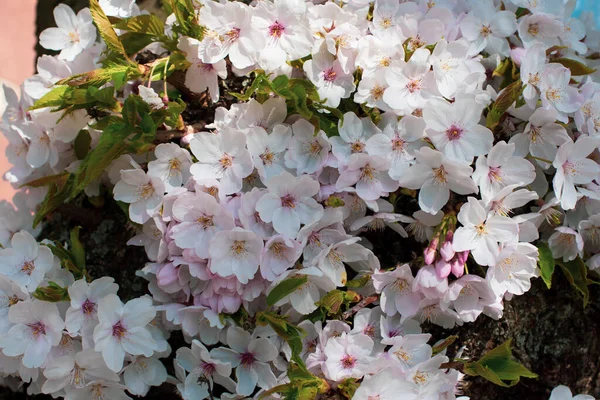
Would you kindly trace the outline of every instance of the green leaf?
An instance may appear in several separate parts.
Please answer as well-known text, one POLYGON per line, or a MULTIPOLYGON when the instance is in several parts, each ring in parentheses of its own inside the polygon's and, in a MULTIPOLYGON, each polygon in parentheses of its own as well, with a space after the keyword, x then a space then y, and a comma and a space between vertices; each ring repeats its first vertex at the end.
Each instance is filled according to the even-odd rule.
POLYGON ((553 59, 552 62, 561 64, 567 68, 571 70, 571 76, 581 76, 588 75, 594 73, 596 69, 591 68, 578 61, 572 59, 566 58, 553 59))
POLYGON ((65 85, 58 85, 53 87, 51 91, 47 93, 34 103, 28 110, 33 110, 41 108, 61 106, 64 102, 64 98, 67 92, 70 88, 65 85))
POLYGON ((126 141, 132 132, 132 128, 122 122, 110 126, 106 128, 100 137, 98 145, 89 153, 83 161, 77 172, 69 198, 73 199, 88 185, 102 174, 110 164, 114 160, 123 154, 135 151, 134 147, 126 141))
POLYGON ((60 85, 77 86, 95 86, 99 87, 113 80, 116 74, 125 74, 125 78, 138 76, 142 75, 137 69, 130 66, 124 65, 112 64, 102 68, 69 77, 61 80, 56 83, 60 85))
POLYGON ((165 30, 164 23, 159 18, 152 14, 146 14, 120 20, 119 22, 115 24, 115 28, 131 32, 159 37, 164 35, 165 30))
POLYGON ((537 247, 538 247, 539 257, 538 265, 541 272, 541 276, 547 287, 550 290, 552 282, 552 278, 555 268, 556 264, 551 251, 547 245, 547 244, 540 242, 537 247))
POLYGON ((514 103, 518 100, 524 89, 521 81, 519 80, 507 86, 498 97, 494 103, 486 118, 486 126, 492 130, 498 125, 501 118, 510 107, 514 103))
POLYGON ((38 287, 32 295, 35 298, 42 301, 53 302, 69 301, 70 299, 67 288, 64 288, 52 281, 49 281, 48 286, 42 287, 38 287))
POLYGON ((79 132, 73 144, 75 154, 79 160, 84 159, 88 153, 90 149, 91 141, 91 136, 88 130, 83 129, 79 132))
POLYGON ((355 289, 363 287, 368 283, 371 281, 371 275, 369 274, 365 274, 360 276, 359 276, 347 282, 346 287, 350 288, 355 289))
POLYGON ((274 287, 270 292, 267 297, 267 304, 271 306, 275 304, 282 299, 292 293, 297 289, 303 285, 308 282, 308 275, 299 275, 284 280, 274 287))
POLYGON ((319 305, 323 307, 330 315, 336 314, 340 311, 341 307, 344 302, 344 293, 340 290, 332 290, 323 297, 319 303, 319 305))
POLYGON ((46 215, 53 211, 65 202, 73 185, 74 179, 73 175, 64 173, 59 175, 59 177, 48 184, 49 189, 44 199, 39 205, 34 218, 33 225, 34 229, 44 219, 46 215))
POLYGON ((302 329, 287 322, 287 318, 276 313, 264 311, 256 313, 256 323, 263 326, 268 324, 275 332, 287 342, 290 347, 292 353, 290 359, 296 363, 300 367, 305 370, 306 368, 304 362, 300 356, 303 348, 302 339, 305 335, 305 333, 302 329))
POLYGON ((338 389, 341 393, 346 399, 351 399, 353 398, 356 391, 360 385, 357 379, 355 378, 348 378, 339 383, 338 385, 338 389))
MULTIPOLYGON (((87 91, 93 99, 101 103, 108 104, 110 105, 115 103, 115 99, 114 96, 115 92, 115 88, 111 86, 106 87, 101 89, 99 89, 94 86, 88 86, 87 91)), ((112 74, 111 77, 112 79, 112 74)))
POLYGON ((109 49, 123 56, 127 61, 129 59, 123 45, 120 40, 108 18, 97 0, 90 0, 90 11, 94 22, 103 40, 109 49))
POLYGON ((144 133, 148 134, 153 135, 156 133, 156 128, 157 128, 150 114, 145 114, 142 118, 141 122, 140 123, 140 127, 144 133))
POLYGON ((516 385, 519 381, 521 377, 536 378, 539 376, 532 372, 522 365, 512 359, 511 343, 512 339, 510 339, 492 350, 479 360, 474 362, 469 362, 465 364, 464 370, 465 374, 473 376, 480 376, 502 387, 510 387, 516 385))
POLYGON ((40 178, 29 181, 21 185, 20 188, 25 187, 33 187, 35 188, 48 186, 52 184, 59 183, 63 182, 68 178, 69 174, 68 172, 63 172, 58 174, 45 176, 40 178))
POLYGON ((81 242, 79 238, 79 233, 82 228, 78 226, 72 229, 70 233, 71 247, 71 252, 72 252, 75 264, 80 270, 85 270, 86 261, 85 258, 85 251, 81 242))
POLYGON ((116 72, 111 75, 111 80, 114 84, 115 90, 119 90, 124 86, 127 81, 127 71, 119 71, 121 72, 116 72))
POLYGON ((148 35, 139 33, 131 32, 127 32, 119 37, 127 54, 131 56, 139 52, 143 49, 149 45, 154 42, 153 37, 148 35))
POLYGON ((197 20, 196 13, 192 0, 169 0, 171 9, 175 15, 177 23, 172 29, 177 33, 197 39, 201 41, 203 38, 204 28, 199 25, 197 20))
POLYGON ((569 281, 583 297, 584 308, 589 304, 590 298, 587 274, 588 270, 585 264, 581 258, 577 257, 576 259, 568 262, 561 261, 562 259, 556 261, 569 281))

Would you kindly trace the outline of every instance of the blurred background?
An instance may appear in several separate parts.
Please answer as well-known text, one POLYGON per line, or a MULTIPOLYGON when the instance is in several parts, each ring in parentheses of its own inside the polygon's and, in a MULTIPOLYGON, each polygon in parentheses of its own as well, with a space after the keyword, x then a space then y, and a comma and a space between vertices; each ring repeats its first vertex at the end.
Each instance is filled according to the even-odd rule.
MULTIPOLYGON (((56 5, 63 3, 69 5, 77 11, 88 4, 86 0, 0 0, 0 82, 12 87, 16 90, 24 79, 34 73, 35 69, 36 52, 43 49, 36 48, 37 37, 42 30, 54 25, 52 11, 56 5)), ((578 0, 575 16, 584 11, 595 11, 597 22, 600 26, 600 0, 578 0)), ((5 155, 6 139, 0 134, 0 176, 3 176, 5 171, 9 169, 5 155)), ((0 178, 0 199, 12 199, 13 190, 9 184, 0 178)), ((156 0, 141 1, 146 7, 151 9, 155 7, 156 0)), ((3 111, 4 99, 0 92, 0 116, 3 111)))

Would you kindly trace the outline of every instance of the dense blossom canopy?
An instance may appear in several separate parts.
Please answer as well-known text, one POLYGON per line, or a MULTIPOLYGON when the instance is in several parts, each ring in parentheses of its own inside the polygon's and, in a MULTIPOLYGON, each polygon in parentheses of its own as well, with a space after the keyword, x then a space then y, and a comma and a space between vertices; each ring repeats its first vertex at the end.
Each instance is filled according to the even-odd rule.
MULTIPOLYGON (((583 293, 600 268, 600 84, 599 37, 591 15, 572 19, 572 0, 344 0, 340 1, 264 0, 251 2, 200 0, 165 0, 166 23, 140 10, 133 0, 91 0, 90 7, 76 13, 63 4, 53 10, 57 27, 41 32, 40 45, 59 54, 39 57, 36 75, 24 81, 20 97, 3 85, 8 104, 0 126, 9 142, 7 157, 13 166, 4 177, 20 189, 11 203, 0 203, 0 371, 6 384, 28 381, 27 391, 72 399, 126 399, 147 394, 153 385, 172 384, 183 399, 284 399, 343 398, 362 400, 455 399, 463 373, 508 380, 536 376, 520 365, 518 375, 494 375, 475 361, 447 355, 448 342, 424 332, 433 324, 448 328, 474 321, 482 315, 501 319, 505 301, 530 289, 532 278, 550 279, 556 262, 575 275, 583 293), (85 254, 75 229, 68 245, 37 238, 45 215, 79 196, 98 199, 107 193, 121 205, 137 232, 126 245, 143 246, 149 262, 137 274, 148 280, 148 296, 122 300, 112 276, 91 280, 85 269, 85 254), (184 112, 187 102, 216 102, 231 99, 201 126, 184 112), (181 330, 188 345, 173 349, 168 340, 172 331, 181 330), (238 93, 228 85, 244 77, 245 91, 238 93), (403 249, 395 259, 381 252, 395 252, 388 243, 398 243, 403 249), (169 375, 162 360, 170 357, 174 366, 169 375)), ((561 385, 552 392, 551 400, 584 399, 561 385)))

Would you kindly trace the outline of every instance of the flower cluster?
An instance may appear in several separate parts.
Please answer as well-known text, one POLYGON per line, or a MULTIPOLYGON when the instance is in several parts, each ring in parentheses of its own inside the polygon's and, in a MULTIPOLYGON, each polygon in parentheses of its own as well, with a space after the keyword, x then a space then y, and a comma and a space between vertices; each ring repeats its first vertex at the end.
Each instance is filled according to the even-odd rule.
POLYGON ((454 399, 462 374, 451 367, 444 346, 438 348, 424 331, 431 323, 447 328, 476 320, 481 314, 501 319, 504 301, 529 290, 532 278, 540 276, 540 253, 561 263, 585 262, 590 270, 600 270, 600 87, 594 65, 600 44, 591 20, 574 19, 565 1, 428 0, 258 1, 251 5, 233 1, 195 0, 192 22, 203 28, 196 36, 176 9, 155 41, 133 51, 160 60, 137 68, 147 74, 116 83, 115 72, 82 98, 70 98, 68 113, 60 114, 53 108, 66 98, 53 96, 53 88, 89 84, 112 65, 105 52, 119 49, 96 15, 112 16, 118 31, 138 29, 133 20, 155 23, 130 0, 92 0, 92 8, 75 13, 63 4, 54 10, 57 27, 42 31, 39 44, 60 54, 38 58, 38 74, 24 81, 21 96, 2 86, 8 104, 0 127, 10 143, 6 155, 14 167, 4 176, 17 187, 30 182, 0 212, 0 340, 2 375, 30 382, 28 391, 73 399, 130 398, 168 381, 184 399, 283 398, 271 389, 295 383, 290 364, 318 383, 315 396, 352 385, 348 399, 454 399), (139 232, 126 244, 144 247, 149 262, 137 273, 148 281, 149 295, 123 302, 112 277, 91 280, 67 270, 52 242, 36 242, 33 216, 57 189, 40 183, 84 174, 93 154, 111 151, 99 143, 121 125, 103 119, 126 113, 128 98, 140 97, 148 111, 133 118, 131 141, 149 132, 153 113, 170 112, 172 92, 206 94, 214 103, 223 99, 223 80, 255 72, 255 98, 218 108, 209 125, 176 127, 162 118, 158 129, 179 131, 179 137, 119 153, 82 189, 88 197, 102 196, 108 188, 139 232), (170 356, 169 331, 181 330, 188 345, 174 349, 174 376, 170 376, 160 359, 170 356), (66 289, 56 302, 43 301, 38 292, 45 287, 66 289), (108 117, 89 112, 92 100, 111 104, 108 117), (169 63, 182 74, 180 85, 167 88, 169 63), (278 76, 287 77, 289 97, 271 83, 278 76), (281 332, 301 331, 302 347, 281 332), (271 85, 269 93, 258 92, 259 78, 271 85), (107 100, 100 92, 115 85, 114 98, 107 100), (151 84, 162 67, 164 86, 151 84), (97 40, 95 22, 108 45, 97 40))

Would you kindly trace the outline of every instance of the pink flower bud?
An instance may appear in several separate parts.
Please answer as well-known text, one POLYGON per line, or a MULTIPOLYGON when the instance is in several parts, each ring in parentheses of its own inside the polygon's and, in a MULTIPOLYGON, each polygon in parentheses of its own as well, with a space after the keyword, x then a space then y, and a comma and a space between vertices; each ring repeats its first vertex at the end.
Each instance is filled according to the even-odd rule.
POLYGON ((443 260, 444 259, 440 259, 436 262, 435 266, 436 270, 436 274, 440 280, 448 277, 451 272, 452 268, 452 267, 450 263, 443 260))
POLYGON ((437 243, 436 246, 431 246, 431 243, 424 251, 424 260, 426 265, 430 265, 434 263, 436 255, 436 251, 437 243))
POLYGON ((454 259, 451 263, 451 270, 452 274, 459 278, 464 275, 464 263, 461 264, 458 259, 454 259))
POLYGON ((455 254, 455 253, 452 247, 452 243, 451 241, 448 241, 444 242, 440 249, 440 254, 444 261, 449 262, 454 258, 455 254))
POLYGON ((461 265, 464 265, 466 262, 470 253, 470 252, 468 249, 467 251, 461 252, 460 251, 457 255, 458 260, 461 265))
POLYGON ((526 50, 523 48, 516 47, 516 48, 511 49, 510 55, 513 62, 518 66, 520 66, 523 58, 525 56, 526 50))

